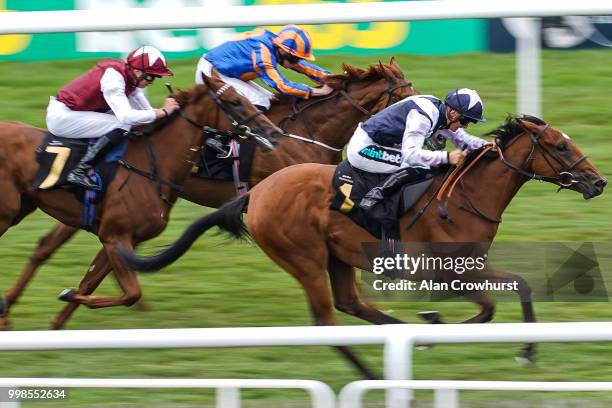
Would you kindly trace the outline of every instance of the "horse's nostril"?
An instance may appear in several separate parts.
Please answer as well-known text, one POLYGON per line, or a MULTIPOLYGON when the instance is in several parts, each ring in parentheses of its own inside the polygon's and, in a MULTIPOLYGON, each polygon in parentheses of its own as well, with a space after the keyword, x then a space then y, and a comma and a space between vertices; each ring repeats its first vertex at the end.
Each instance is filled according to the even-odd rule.
POLYGON ((595 184, 596 187, 603 189, 607 184, 607 180, 602 178, 600 178, 595 184))

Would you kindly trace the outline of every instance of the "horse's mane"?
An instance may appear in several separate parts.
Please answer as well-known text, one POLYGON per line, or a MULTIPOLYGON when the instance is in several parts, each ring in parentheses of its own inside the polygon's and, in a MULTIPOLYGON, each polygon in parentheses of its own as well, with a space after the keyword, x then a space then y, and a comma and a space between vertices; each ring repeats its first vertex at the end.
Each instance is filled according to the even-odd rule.
MULTIPOLYGON (((182 108, 198 100, 203 94, 207 92, 208 88, 206 85, 200 84, 185 90, 178 90, 172 94, 172 96, 182 108)), ((180 113, 176 111, 167 118, 159 119, 151 123, 138 126, 135 130, 139 133, 148 135, 161 129, 171 122, 171 120, 180 113)))
POLYGON ((179 104, 182 108, 183 107, 198 100, 203 94, 207 92, 208 88, 206 85, 200 84, 185 90, 179 90, 175 92, 172 96, 179 104))
MULTIPOLYGON (((385 78, 385 70, 391 71, 392 75, 398 78, 404 79, 403 72, 394 65, 381 63, 371 65, 366 69, 358 68, 346 63, 342 64, 343 74, 332 74, 327 76, 324 83, 332 88, 336 90, 345 90, 350 83, 370 80, 374 81, 380 79, 385 78)), ((274 104, 289 104, 293 97, 289 95, 284 95, 276 94, 278 101, 274 104)))
POLYGON ((508 115, 504 124, 493 130, 485 134, 485 136, 492 136, 497 139, 502 147, 505 147, 506 143, 519 134, 526 130, 521 121, 526 121, 538 125, 546 125, 546 122, 541 119, 534 116, 524 115, 519 117, 512 115, 508 115))
MULTIPOLYGON (((501 125, 495 129, 484 134, 483 137, 492 136, 503 150, 506 146, 506 144, 516 136, 526 130, 521 121, 526 121, 538 125, 546 125, 546 122, 541 119, 534 116, 526 115, 520 116, 508 115, 504 124, 501 125)), ((466 158, 466 163, 470 162, 478 156, 482 149, 482 148, 470 152, 466 158)), ((488 152, 485 156, 485 158, 494 159, 498 157, 497 153, 493 152, 488 152)))
POLYGON ((385 71, 390 71, 396 78, 404 78, 403 73, 393 65, 380 63, 371 65, 366 69, 358 68, 346 63, 342 63, 343 74, 334 74, 326 77, 325 84, 335 89, 345 89, 348 84, 352 82, 357 82, 369 80, 375 80, 383 78, 386 76, 385 71))

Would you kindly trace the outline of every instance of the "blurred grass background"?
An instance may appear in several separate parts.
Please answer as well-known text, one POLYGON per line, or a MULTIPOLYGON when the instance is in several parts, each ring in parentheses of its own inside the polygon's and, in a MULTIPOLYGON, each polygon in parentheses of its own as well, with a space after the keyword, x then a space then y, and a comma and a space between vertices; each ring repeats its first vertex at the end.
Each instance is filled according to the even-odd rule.
MULTIPOLYGON (((310 325, 310 315, 300 286, 287 274, 276 266, 256 246, 230 242, 223 236, 206 235, 181 260, 158 274, 140 276, 145 300, 152 310, 145 312, 121 307, 95 310, 79 309, 68 324, 68 329, 94 329, 310 325)), ((92 350, 53 352, 0 352, 2 377, 182 377, 205 378, 301 378, 322 380, 338 391, 343 385, 358 378, 352 368, 331 349, 322 347, 185 350, 92 350)), ((609 180, 612 173, 611 106, 610 102, 612 53, 605 51, 543 51, 543 81, 544 120, 571 136, 609 180)), ((519 346, 499 344, 483 345, 440 346, 414 355, 414 375, 416 379, 604 381, 612 376, 612 346, 600 344, 544 344, 539 347, 539 364, 525 369, 512 360, 519 346)), ((531 182, 522 189, 506 211, 497 240, 509 242, 583 241, 612 242, 611 201, 609 193, 586 203, 578 193, 567 191, 556 193, 553 185, 531 182)), ((464 87, 476 88, 484 99, 487 123, 469 128, 476 135, 500 125, 508 113, 516 113, 515 55, 481 53, 447 57, 397 55, 405 74, 421 92, 443 97, 451 88, 464 87)), ((55 298, 64 287, 76 287, 100 246, 94 235, 81 232, 42 268, 12 312, 13 330, 44 330, 63 304, 55 298)), ((43 127, 47 101, 63 84, 87 70, 95 60, 36 63, 1 62, 0 67, 0 120, 17 120, 43 127)), ((214 391, 179 390, 175 392, 143 390, 72 390, 68 401, 43 406, 116 406, 129 403, 145 406, 184 405, 213 401, 214 391)), ((2 236, 0 291, 6 290, 14 282, 39 239, 55 222, 39 211, 2 236)), ((610 321, 612 311, 607 303, 538 303, 535 307, 539 321, 610 321)), ((477 312, 470 303, 420 303, 382 303, 382 309, 394 309, 394 316, 414 323, 416 311, 439 309, 448 321, 462 321, 477 312)), ((211 210, 181 201, 173 210, 170 225, 162 236, 143 245, 140 253, 155 252, 157 247, 173 241, 191 221, 211 210)), ((306 397, 302 392, 263 390, 242 392, 258 406, 275 406, 288 399, 306 397)), ((344 61, 363 68, 378 61, 374 56, 319 56, 317 63, 336 73, 344 61)), ((192 85, 196 59, 169 61, 176 76, 171 80, 175 88, 186 88, 192 85)), ((519 302, 500 302, 494 322, 520 322, 519 302)), ((358 351, 378 370, 382 367, 382 347, 358 347, 358 351)), ((153 106, 160 106, 167 91, 160 80, 148 90, 153 106)), ((109 278, 96 293, 118 294, 116 284, 109 278)), ((341 324, 367 324, 359 320, 339 314, 341 324)))

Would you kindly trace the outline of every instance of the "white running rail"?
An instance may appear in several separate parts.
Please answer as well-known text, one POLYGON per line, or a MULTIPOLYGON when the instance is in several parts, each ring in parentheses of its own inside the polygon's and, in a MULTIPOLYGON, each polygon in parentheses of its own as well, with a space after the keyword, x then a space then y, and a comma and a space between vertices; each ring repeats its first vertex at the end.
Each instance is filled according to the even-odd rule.
POLYGON ((542 0, 446 0, 442 1, 359 2, 349 3, 335 3, 201 7, 122 8, 120 14, 113 8, 89 10, 35 11, 0 14, 0 34, 100 31, 114 31, 160 29, 188 29, 210 27, 234 27, 268 25, 372 22, 480 18, 561 16, 570 15, 612 15, 612 3, 608 0, 559 1, 553 2, 542 0))
MULTIPOLYGON (((518 323, 471 325, 450 324, 442 325, 409 324, 373 326, 281 327, 179 329, 99 330, 41 331, 4 332, 0 336, 0 350, 116 349, 125 348, 196 348, 229 347, 296 346, 322 346, 384 344, 384 377, 388 380, 410 380, 412 376, 412 349, 418 344, 459 343, 590 342, 612 341, 612 322, 583 322, 578 323, 518 323)), ((387 394, 387 407, 407 407, 413 396, 409 389, 391 389, 387 394)), ((509 348, 509 356, 513 351, 509 348)))
POLYGON ((431 381, 427 380, 397 381, 383 380, 381 381, 358 381, 348 384, 340 391, 338 408, 363 408, 363 395, 369 390, 379 389, 396 389, 401 388, 413 390, 434 390, 434 408, 460 408, 458 390, 501 391, 554 391, 561 392, 584 391, 612 391, 612 382, 535 382, 513 381, 431 381))

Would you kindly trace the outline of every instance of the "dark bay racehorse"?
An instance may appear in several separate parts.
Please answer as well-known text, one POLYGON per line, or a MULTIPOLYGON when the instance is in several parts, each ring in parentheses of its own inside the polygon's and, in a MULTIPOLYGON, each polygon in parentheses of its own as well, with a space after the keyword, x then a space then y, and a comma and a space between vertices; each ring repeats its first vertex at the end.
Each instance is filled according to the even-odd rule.
MULTIPOLYGON (((128 265, 139 270, 155 270, 169 264, 185 253, 198 236, 215 225, 239 237, 247 234, 247 229, 240 219, 243 211, 247 211, 248 232, 270 258, 298 280, 304 289, 317 325, 336 325, 333 308, 376 324, 403 323, 361 300, 357 290, 355 268, 362 264, 362 242, 378 242, 375 238, 344 215, 329 208, 335 194, 331 181, 336 166, 316 164, 301 164, 281 170, 260 183, 246 195, 234 200, 192 224, 176 242, 160 254, 150 257, 136 257, 130 247, 121 249, 121 255, 128 265)), ((441 203, 434 194, 442 182, 439 175, 430 189, 401 220, 402 242, 459 242, 490 243, 495 237, 502 213, 523 184, 530 179, 544 180, 582 193, 586 200, 603 193, 606 181, 573 141, 558 130, 533 117, 510 117, 506 123, 491 133, 495 138, 498 148, 489 152, 494 158, 483 156, 466 162, 460 170, 469 168, 456 187, 463 191, 448 198, 446 210, 454 222, 450 223, 435 211, 441 203), (430 198, 434 202, 408 231, 405 227, 430 198)), ((515 275, 488 267, 483 270, 460 276, 465 281, 519 282, 518 290, 525 322, 535 322, 530 289, 524 280, 515 275)), ((463 323, 479 323, 489 321, 493 316, 493 300, 481 292, 471 292, 464 294, 480 306, 480 312, 463 323)), ((522 351, 523 358, 534 359, 534 345, 528 345, 522 351)), ((444 279, 457 279, 458 275, 451 271, 444 279)))
MULTIPOLYGON (((204 141, 209 136, 201 130, 204 125, 219 129, 233 130, 238 123, 238 133, 255 137, 269 148, 281 131, 247 100, 218 78, 204 78, 205 84, 173 95, 182 109, 164 121, 143 129, 145 136, 129 141, 124 157, 125 164, 119 167, 115 178, 110 184, 98 209, 92 232, 98 236, 104 248, 95 259, 93 264, 105 264, 112 268, 123 292, 121 296, 96 297, 82 296, 74 300, 94 308, 120 305, 131 305, 142 296, 136 276, 115 254, 115 247, 120 243, 129 247, 160 234, 167 224, 171 207, 178 197, 177 187, 183 184, 188 176, 204 141)), ((45 130, 14 122, 1 122, 0 128, 0 189, 2 196, 0 203, 0 235, 38 208, 65 224, 76 227, 82 223, 83 206, 72 193, 65 190, 33 190, 32 185, 38 169, 35 152, 45 137, 45 130)), ((0 300, 0 321, 8 319, 0 300)))
MULTIPOLYGON (((327 96, 299 102, 293 98, 283 97, 273 105, 266 115, 289 133, 303 136, 306 140, 288 136, 279 139, 274 151, 266 153, 255 151, 249 184, 253 186, 277 170, 294 164, 310 162, 314 163, 335 164, 341 160, 341 150, 350 138, 357 124, 391 104, 417 92, 410 82, 406 81, 399 65, 393 58, 390 63, 373 65, 364 70, 348 65, 343 66, 344 74, 329 76, 325 82, 337 91, 327 96)), ((39 266, 47 260, 57 249, 77 232, 78 228, 60 224, 40 240, 38 247, 16 283, 5 294, 5 315, 4 324, 7 328, 9 307, 14 304, 39 266)), ((230 181, 222 181, 190 177, 179 196, 195 203, 211 207, 218 207, 235 196, 234 184, 230 181)), ((79 294, 91 294, 110 271, 108 263, 96 262, 93 268, 82 281, 78 290, 79 294)), ((70 302, 54 320, 50 328, 60 329, 79 304, 70 302)))

